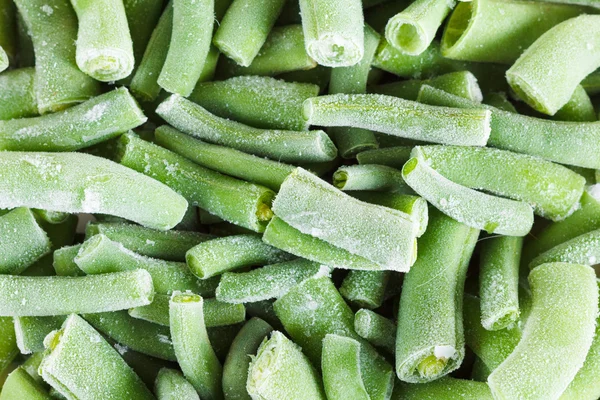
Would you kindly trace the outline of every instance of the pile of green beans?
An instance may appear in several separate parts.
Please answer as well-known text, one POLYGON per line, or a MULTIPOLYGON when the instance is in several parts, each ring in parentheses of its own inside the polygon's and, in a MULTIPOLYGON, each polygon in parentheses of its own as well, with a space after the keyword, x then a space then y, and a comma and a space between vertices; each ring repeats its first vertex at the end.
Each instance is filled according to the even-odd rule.
POLYGON ((0 0, 0 400, 600 400, 600 200, 600 0, 0 0))

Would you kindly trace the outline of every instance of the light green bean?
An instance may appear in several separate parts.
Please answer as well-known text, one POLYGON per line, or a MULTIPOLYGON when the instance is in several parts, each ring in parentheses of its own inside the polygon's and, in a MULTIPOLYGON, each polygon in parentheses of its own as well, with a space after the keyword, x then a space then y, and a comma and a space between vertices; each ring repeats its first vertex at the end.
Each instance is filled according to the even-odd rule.
POLYGON ((340 294, 348 301, 363 308, 375 309, 381 306, 384 300, 385 294, 391 271, 361 271, 351 270, 344 279, 339 289, 340 294))
POLYGON ((327 399, 332 400, 343 400, 351 398, 357 400, 369 400, 370 398, 366 390, 361 376, 360 361, 360 350, 361 344, 357 341, 348 337, 331 334, 327 334, 323 339, 323 343, 321 367, 323 376, 323 382, 327 399))
POLYGON ((0 76, 0 120, 9 120, 15 118, 19 118, 32 117, 38 114, 38 110, 37 101, 34 89, 34 68, 22 68, 3 72, 0 76))
POLYGON ((155 391, 158 400, 201 400, 194 388, 183 376, 179 371, 167 368, 162 368, 159 372, 156 378, 155 391))
POLYGON ((19 367, 9 374, 4 383, 0 395, 0 400, 18 400, 22 399, 33 400, 51 400, 52 398, 41 384, 34 379, 23 367, 19 367))
POLYGON ((383 349, 390 354, 395 354, 396 328, 396 324, 388 319, 370 310, 364 309, 360 309, 355 313, 354 324, 354 328, 357 334, 375 346, 383 349))

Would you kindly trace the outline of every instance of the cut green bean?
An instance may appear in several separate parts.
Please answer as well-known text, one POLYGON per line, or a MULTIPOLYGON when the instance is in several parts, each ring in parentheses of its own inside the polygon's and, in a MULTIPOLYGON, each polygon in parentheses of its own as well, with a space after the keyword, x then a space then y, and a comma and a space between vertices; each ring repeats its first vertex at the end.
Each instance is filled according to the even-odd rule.
POLYGON ((76 46, 76 61, 79 68, 88 75, 99 81, 108 82, 122 79, 130 75, 134 66, 134 59, 133 46, 123 1, 113 0, 70 0, 78 19, 78 30, 76 46))
POLYGON ((251 356, 257 353, 259 347, 267 335, 273 331, 273 328, 266 322, 258 318, 252 318, 245 324, 236 336, 230 348, 223 366, 223 382, 222 382, 224 397, 227 400, 252 400, 246 388, 248 378, 251 356))
POLYGON ((187 207, 186 200, 166 186, 148 177, 105 159, 81 153, 43 153, 21 152, 0 152, 0 208, 8 208, 21 206, 73 213, 103 213, 122 217, 149 227, 165 230, 174 227, 181 219, 187 207))
POLYGON ((331 68, 325 67, 318 64, 316 67, 309 70, 302 70, 294 71, 282 74, 278 77, 287 81, 295 83, 312 84, 318 86, 320 89, 320 91, 324 91, 328 84, 330 80, 330 74, 331 68))
POLYGON ((368 164, 364 165, 353 165, 340 167, 333 175, 333 185, 340 190, 349 191, 375 191, 405 194, 410 194, 414 193, 410 187, 405 183, 401 172, 396 169, 382 165, 368 164))
POLYGON ((500 110, 510 112, 517 113, 517 111, 513 104, 509 101, 505 93, 501 92, 495 92, 487 95, 485 99, 485 103, 500 110))
POLYGON ((395 323, 384 317, 370 310, 365 309, 361 309, 356 312, 354 320, 354 329, 359 336, 368 341, 375 346, 383 349, 390 354, 395 354, 396 328, 395 323))
POLYGON ((435 381, 423 384, 413 384, 401 382, 395 385, 393 394, 391 400, 432 400, 436 399, 459 400, 493 400, 494 398, 489 388, 485 383, 462 379, 458 379, 450 377, 444 377, 435 381))
POLYGON ((73 151, 111 139, 128 130, 143 124, 147 119, 138 105, 126 88, 120 88, 96 97, 64 111, 38 117, 0 121, 0 146, 1 150, 24 151, 73 151))
POLYGON ((45 317, 14 317, 14 325, 17 344, 21 353, 26 354, 41 352, 44 350, 44 338, 52 331, 60 329, 66 318, 63 316, 47 316, 45 317))
POLYGON ((284 180, 296 167, 249 154, 224 146, 215 145, 195 139, 168 126, 164 125, 155 130, 155 142, 160 145, 183 156, 200 165, 231 176, 267 187, 273 190, 278 190, 284 180))
POLYGON ((444 107, 434 107, 412 101, 389 96, 372 94, 357 94, 355 95, 330 95, 308 99, 304 104, 304 115, 310 124, 324 126, 349 126, 374 130, 395 136, 440 143, 470 146, 484 146, 487 142, 490 132, 490 120, 491 114, 489 110, 481 109, 462 110, 444 107))
POLYGON ((166 58, 158 79, 158 83, 162 88, 171 93, 177 93, 183 96, 188 96, 194 88, 200 76, 209 51, 212 37, 214 20, 214 0, 200 0, 196 1, 178 0, 173 0, 173 27, 166 58))
POLYGON ((19 367, 9 374, 2 387, 2 391, 0 394, 0 400, 18 400, 22 399, 33 400, 51 400, 52 398, 40 383, 34 380, 34 379, 23 367, 19 367))
POLYGON ((442 57, 439 42, 435 41, 423 52, 416 56, 410 55, 398 50, 394 47, 384 38, 381 39, 373 61, 373 66, 396 75, 407 78, 418 79, 446 73, 454 70, 447 60, 442 57))
POLYGON ((581 86, 585 89, 588 95, 592 96, 600 93, 600 70, 596 70, 596 71, 590 74, 581 82, 581 86))
POLYGON ((4 372, 19 353, 19 350, 17 345, 13 322, 13 319, 9 317, 0 317, 0 372, 4 372))
POLYGON ((215 116, 200 106, 178 95, 172 95, 157 107, 157 113, 170 124, 183 132, 210 142, 230 147, 259 156, 263 156, 286 162, 311 162, 328 161, 334 159, 338 151, 325 132, 319 130, 315 131, 300 131, 266 130, 251 127, 240 123, 215 116))
POLYGON ((304 130, 308 129, 308 125, 302 115, 302 104, 306 99, 318 95, 319 87, 313 84, 289 82, 268 77, 242 76, 228 79, 224 81, 209 82, 198 84, 189 98, 210 112, 220 117, 235 120, 254 127, 266 129, 304 130))
POLYGON ((167 185, 187 199, 191 205, 200 207, 230 222, 258 232, 263 231, 272 214, 270 205, 275 194, 267 188, 229 177, 202 167, 170 151, 131 135, 123 135, 120 140, 120 148, 118 158, 119 162, 125 166, 147 175, 167 185))
POLYGON ((372 309, 380 307, 384 301, 386 290, 391 271, 359 271, 351 270, 344 279, 339 289, 340 294, 347 300, 352 303, 361 307, 372 309))
POLYGON ((77 17, 68 0, 15 0, 16 4, 32 39, 35 52, 35 60, 36 76, 34 84, 39 112, 43 114, 58 111, 79 103, 99 94, 100 88, 98 82, 81 71, 76 64, 77 17))
POLYGON ((535 257, 528 265, 532 269, 544 263, 561 262, 585 265, 593 265, 597 264, 600 257, 600 230, 594 230, 573 238, 557 245, 535 257))
POLYGON ((233 303, 237 304, 267 300, 281 297, 295 285, 310 277, 320 274, 327 274, 330 272, 328 268, 317 263, 303 259, 297 259, 295 260, 269 265, 247 272, 232 273, 228 272, 224 273, 221 278, 216 293, 217 299, 222 302, 233 303))
POLYGON ((357 0, 340 0, 332 1, 310 0, 299 0, 307 53, 318 63, 330 67, 341 67, 354 65, 361 61, 364 54, 364 20, 361 1, 357 0))
POLYGON ((202 399, 223 399, 223 394, 221 386, 222 372, 222 367, 211 346, 204 322, 202 297, 191 293, 174 294, 170 301, 170 329, 177 360, 186 378, 194 387, 202 399))
POLYGON ((489 376, 488 383, 496 398, 516 398, 539 399, 558 398, 573 379, 584 362, 593 340, 598 309, 598 289, 594 270, 587 266, 563 263, 548 263, 537 267, 529 274, 529 282, 533 292, 533 306, 523 332, 523 337, 514 350, 489 376))
POLYGON ((76 245, 63 247, 54 251, 53 256, 53 266, 57 276, 84 276, 85 274, 77 265, 74 260, 78 253, 82 245, 78 244, 76 245))
POLYGON ((107 399, 125 397, 132 400, 153 399, 152 394, 141 380, 125 362, 118 353, 105 339, 78 315, 70 315, 60 329, 46 339, 48 349, 39 369, 44 380, 60 393, 70 399, 79 398, 83 399, 90 398, 107 399), (80 367, 85 364, 85 368, 80 367))
POLYGON ((37 101, 34 89, 34 68, 22 68, 5 72, 0 75, 0 120, 8 120, 18 118, 32 117, 38 114, 38 110, 37 101))
POLYGON ((429 382, 444 376, 460 367, 464 357, 464 339, 462 309, 462 299, 467 267, 480 231, 462 224, 432 209, 428 229, 419 241, 420 248, 418 260, 405 277, 400 299, 396 343, 396 373, 402 381, 413 383, 429 382))
POLYGON ((553 27, 541 36, 530 46, 523 53, 507 72, 506 76, 509 84, 519 97, 536 110, 549 115, 553 115, 568 102, 579 83, 588 75, 600 67, 600 51, 596 49, 594 45, 600 38, 600 16, 594 15, 583 15, 563 22, 553 27))
POLYGON ((180 400, 184 399, 189 400, 201 400, 194 388, 179 371, 167 368, 162 368, 159 372, 156 379, 154 391, 158 400, 180 400))
POLYGON ((321 367, 323 376, 323 382, 327 399, 332 400, 343 400, 351 398, 358 400, 369 400, 370 398, 366 390, 361 376, 360 353, 361 344, 357 341, 351 338, 328 333, 323 339, 323 343, 321 367))
POLYGON ((316 277, 307 279, 293 288, 289 292, 274 303, 275 310, 277 315, 294 341, 301 346, 304 352, 315 365, 321 365, 322 342, 327 334, 335 334, 357 340, 360 344, 360 369, 363 382, 367 392, 372 400, 387 399, 392 389, 394 376, 392 368, 372 347, 369 343, 356 334, 353 324, 354 318, 353 312, 344 301, 331 280, 327 277, 316 277))
POLYGON ((10 0, 2 0, 0 3, 0 51, 1 65, 0 70, 6 69, 14 61, 17 54, 17 31, 15 6, 10 0))
POLYGON ((560 121, 594 122, 598 120, 594 107, 589 96, 581 85, 578 85, 567 103, 563 106, 554 114, 553 119, 560 121))
POLYGON ((356 155, 357 160, 360 165, 375 164, 387 166, 392 168, 401 169, 406 162, 411 158, 410 155, 412 148, 411 146, 396 146, 394 147, 380 148, 361 152, 356 155))

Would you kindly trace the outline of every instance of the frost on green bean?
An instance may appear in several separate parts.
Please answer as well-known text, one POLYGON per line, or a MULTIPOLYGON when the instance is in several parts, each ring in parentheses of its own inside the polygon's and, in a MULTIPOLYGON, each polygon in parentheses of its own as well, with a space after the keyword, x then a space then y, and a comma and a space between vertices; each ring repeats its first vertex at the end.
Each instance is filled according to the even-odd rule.
POLYGON ((554 120, 563 121, 593 122, 598 120, 594 106, 589 96, 581 85, 578 85, 572 95, 568 102, 564 105, 554 114, 553 118, 554 120))
POLYGON ((365 165, 353 165, 340 167, 333 175, 333 185, 337 188, 344 191, 366 191, 385 192, 405 194, 414 194, 413 190, 404 182, 401 171, 383 165, 367 164, 365 165))
POLYGON ((411 158, 410 154, 412 150, 412 146, 394 146, 392 147, 380 148, 361 152, 356 155, 357 160, 360 165, 373 164, 383 165, 397 169, 401 169, 406 162, 411 158))
POLYGON ((41 383, 36 381, 28 372, 28 371, 21 366, 13 371, 7 376, 0 393, 0 400, 15 400, 19 399, 36 400, 51 400, 52 398, 41 383))
POLYGON ((344 279, 339 289, 341 295, 350 302, 361 307, 372 309, 380 307, 384 300, 391 272, 389 271, 352 271, 351 269, 344 279))
POLYGON ((15 118, 19 118, 32 117, 38 114, 38 110, 37 101, 34 89, 34 76, 35 70, 32 68, 22 68, 8 71, 4 73, 0 74, 0 120, 9 120, 15 118))
POLYGON ((458 379, 450 377, 444 377, 440 379, 432 382, 421 384, 413 384, 401 382, 395 385, 393 394, 391 400, 436 400, 440 399, 481 400, 493 400, 494 398, 489 388, 485 383, 462 379, 458 379))
POLYGON ((560 244, 542 253, 536 257, 529 263, 529 267, 532 269, 544 263, 559 262, 587 265, 591 266, 599 263, 600 257, 600 230, 594 230, 575 237, 560 244))
POLYGON ((58 249, 53 252, 53 266, 55 270, 56 275, 61 276, 82 276, 86 274, 78 268, 77 264, 74 261, 74 259, 77 255, 82 244, 76 244, 78 245, 66 246, 58 249))
POLYGON ((369 400, 370 398, 366 390, 361 376, 360 363, 360 343, 354 339, 333 334, 327 334, 323 340, 323 345, 321 366, 325 391, 329 400, 345 400, 351 398, 357 400, 369 400))
POLYGON ((41 352, 44 350, 44 338, 51 332, 60 328, 66 319, 65 316, 46 316, 44 317, 14 317, 14 325, 17 344, 21 353, 26 354, 41 352))
POLYGON ((383 349, 390 354, 395 354, 396 324, 392 321, 370 310, 364 309, 360 309, 355 313, 354 328, 358 335, 365 339, 375 346, 383 349))
POLYGON ((14 359, 19 353, 16 341, 15 333, 13 325, 13 319, 9 317, 0 317, 0 371, 3 373, 9 366, 14 359))
POLYGON ((154 390, 158 400, 201 400, 194 388, 179 371, 165 367, 160 370, 156 378, 154 390))

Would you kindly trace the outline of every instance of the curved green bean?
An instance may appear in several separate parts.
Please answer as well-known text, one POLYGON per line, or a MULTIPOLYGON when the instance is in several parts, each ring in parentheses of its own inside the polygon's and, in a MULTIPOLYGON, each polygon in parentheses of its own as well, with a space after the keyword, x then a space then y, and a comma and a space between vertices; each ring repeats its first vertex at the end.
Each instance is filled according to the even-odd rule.
POLYGON ((323 339, 323 345, 321 366, 325 391, 328 400, 343 400, 351 398, 357 400, 369 400, 370 397, 366 390, 361 376, 360 355, 360 350, 361 344, 357 341, 351 338, 334 334, 327 334, 323 339))
POLYGON ((560 262, 587 265, 591 266, 597 264, 600 257, 600 230, 593 230, 561 243, 540 254, 529 263, 529 268, 532 269, 542 264, 556 262, 560 262))
POLYGON ((594 106, 589 96, 586 92, 582 85, 578 85, 567 103, 563 106, 554 114, 553 119, 560 121, 594 122, 598 120, 594 106))

